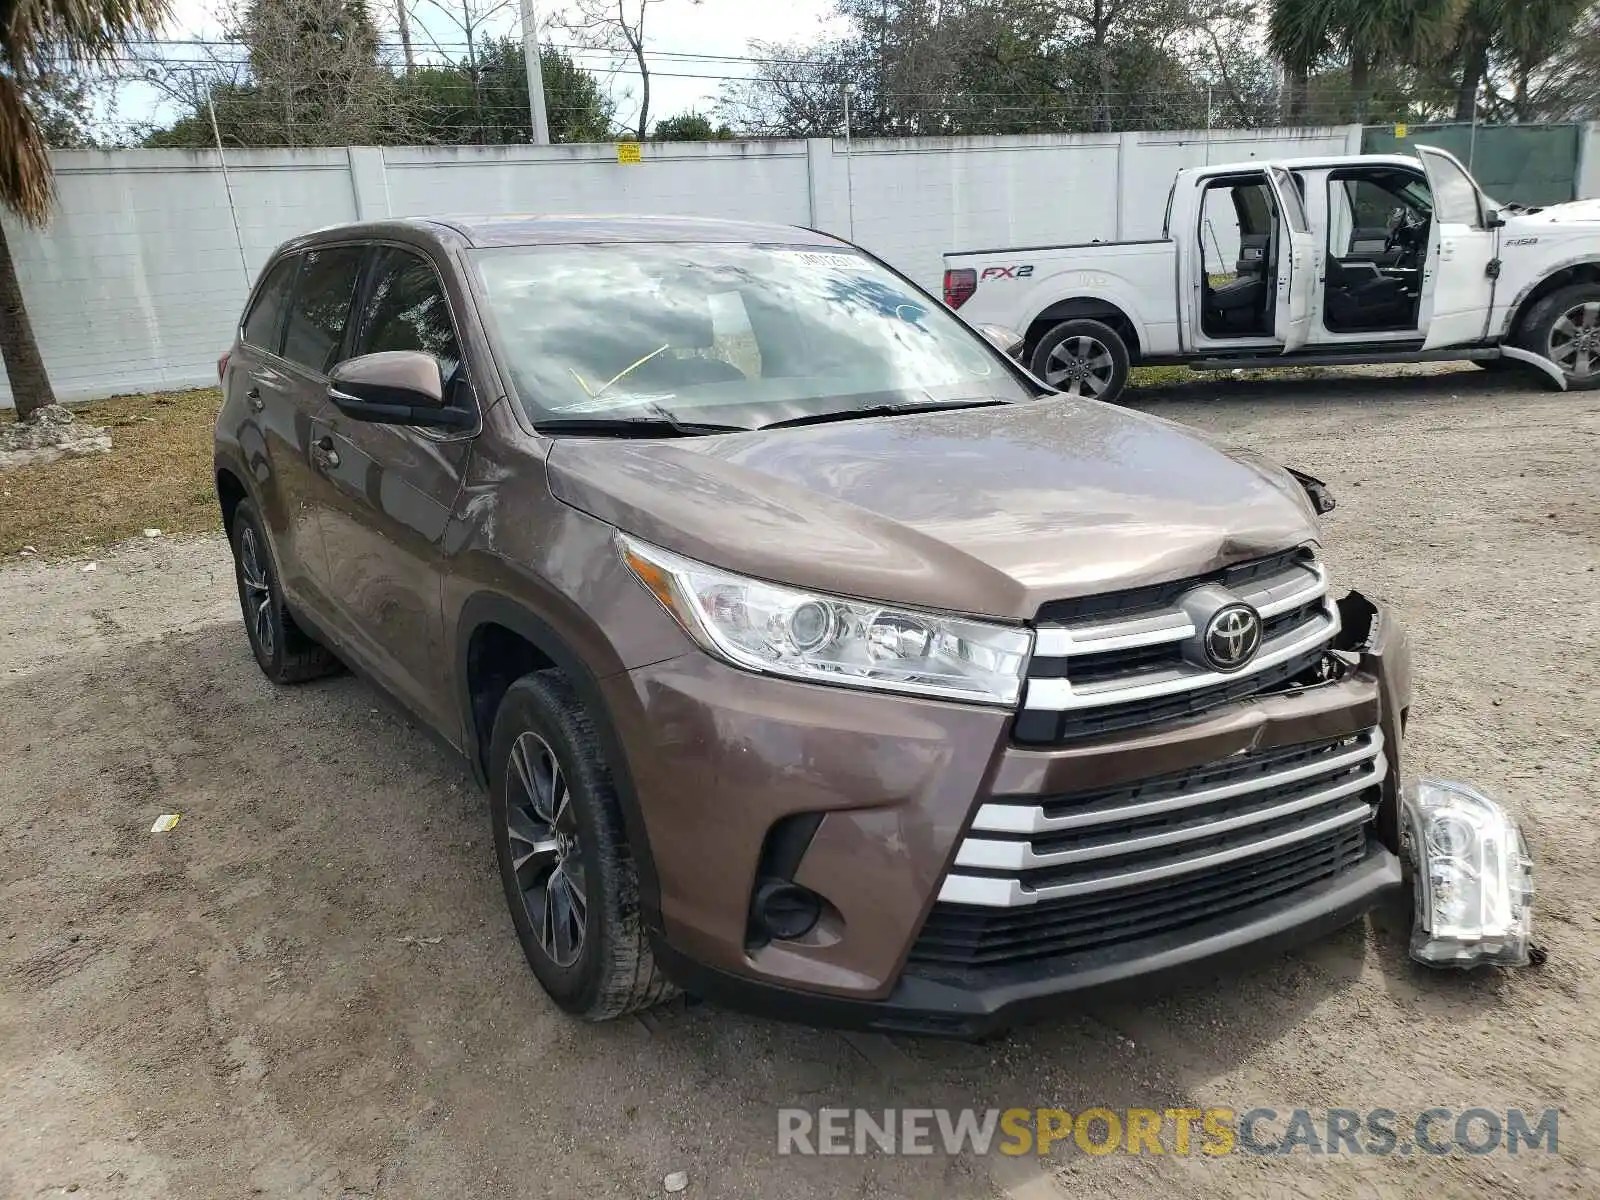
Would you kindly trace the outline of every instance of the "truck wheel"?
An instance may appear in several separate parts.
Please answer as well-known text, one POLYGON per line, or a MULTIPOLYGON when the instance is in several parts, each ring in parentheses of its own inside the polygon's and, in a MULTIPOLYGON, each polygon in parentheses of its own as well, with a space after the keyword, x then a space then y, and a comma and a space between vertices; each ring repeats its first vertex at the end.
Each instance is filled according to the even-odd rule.
POLYGON ((568 680, 557 671, 543 671, 524 676, 509 687, 495 717, 489 758, 492 831, 499 867, 517 935, 534 974, 559 1007, 584 1020, 601 1021, 651 1006, 676 993, 656 966, 640 916, 637 875, 608 766, 592 722, 568 680))
POLYGON ((1569 390, 1586 390, 1600 387, 1600 284, 1586 283, 1561 289, 1541 299, 1530 309, 1521 323, 1517 341, 1524 348, 1548 358, 1563 370, 1569 390))
POLYGON ((1079 318, 1060 323, 1047 332, 1035 348, 1030 365, 1034 374, 1066 395, 1115 402, 1126 384, 1130 367, 1129 351, 1121 336, 1107 324, 1093 319, 1079 318))

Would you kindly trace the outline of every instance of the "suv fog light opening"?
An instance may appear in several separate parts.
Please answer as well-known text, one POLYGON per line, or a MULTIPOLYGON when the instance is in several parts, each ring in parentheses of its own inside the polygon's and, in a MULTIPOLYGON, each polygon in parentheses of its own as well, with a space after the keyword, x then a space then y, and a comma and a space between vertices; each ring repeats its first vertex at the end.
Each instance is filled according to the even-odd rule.
POLYGON ((775 940, 793 940, 803 937, 815 927, 822 914, 822 900, 812 891, 787 880, 768 879, 762 881, 756 889, 753 905, 757 928, 768 938, 775 940))

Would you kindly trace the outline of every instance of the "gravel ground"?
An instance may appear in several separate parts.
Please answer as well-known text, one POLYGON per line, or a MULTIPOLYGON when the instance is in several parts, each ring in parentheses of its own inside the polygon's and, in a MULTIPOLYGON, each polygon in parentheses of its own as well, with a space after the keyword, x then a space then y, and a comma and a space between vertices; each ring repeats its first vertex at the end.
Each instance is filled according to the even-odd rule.
POLYGON ((1523 813, 1540 863, 1538 932, 1551 951, 1542 970, 1462 976, 1426 973, 1405 959, 1406 914, 1389 912, 1256 971, 1139 1004, 1089 1008, 983 1046, 803 1030, 696 1005, 594 1028, 570 1023, 545 1000, 519 956, 493 869, 484 802, 460 767, 350 677, 283 691, 264 682, 247 653, 221 539, 137 542, 99 559, 0 568, 0 1196, 637 1197, 661 1194, 668 1172, 687 1171, 690 1196, 837 1197, 1445 1197, 1600 1195, 1597 843, 1592 804, 1600 757, 1600 483, 1600 395, 1556 395, 1467 370, 1412 378, 1202 383, 1136 395, 1140 407, 1230 436, 1328 479, 1340 500, 1327 540, 1336 576, 1396 605, 1412 629, 1418 677, 1409 768, 1475 780, 1523 813), (1486 1157, 1102 1158, 1073 1153, 1047 1159, 777 1158, 774 1108, 788 1104, 1231 1107, 1560 1108, 1560 1153, 1486 1157), (151 835, 153 819, 183 813, 173 833, 151 835))

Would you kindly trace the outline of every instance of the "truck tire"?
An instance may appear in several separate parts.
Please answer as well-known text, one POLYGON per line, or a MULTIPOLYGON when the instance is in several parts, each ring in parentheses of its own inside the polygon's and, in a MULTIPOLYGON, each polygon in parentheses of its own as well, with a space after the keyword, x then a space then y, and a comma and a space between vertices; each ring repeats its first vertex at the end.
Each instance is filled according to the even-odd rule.
POLYGON ((1117 331, 1102 321, 1075 317, 1048 329, 1035 348, 1029 364, 1033 374, 1068 396, 1116 402, 1126 385, 1130 368, 1130 356, 1126 343, 1117 331))
POLYGON ((603 1021, 652 1006, 677 994, 655 963, 640 912, 637 874, 609 768, 594 725, 569 681, 555 670, 524 675, 509 687, 495 716, 489 758, 492 837, 516 933, 535 976, 559 1008, 586 1021, 603 1021))
POLYGON ((1519 322, 1516 343, 1523 348, 1548 358, 1563 370, 1569 390, 1589 390, 1600 386, 1600 283, 1582 283, 1557 290, 1536 302, 1519 322))

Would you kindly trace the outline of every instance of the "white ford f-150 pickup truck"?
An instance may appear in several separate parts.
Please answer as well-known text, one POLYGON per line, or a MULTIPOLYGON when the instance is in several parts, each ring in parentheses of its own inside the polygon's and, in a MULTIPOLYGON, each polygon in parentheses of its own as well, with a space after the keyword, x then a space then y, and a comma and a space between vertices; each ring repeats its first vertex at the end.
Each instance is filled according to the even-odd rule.
POLYGON ((1114 400, 1136 363, 1181 363, 1198 369, 1471 359, 1491 368, 1524 364, 1542 371, 1559 386, 1576 389, 1600 386, 1600 199, 1535 208, 1501 205, 1485 195, 1460 162, 1443 150, 1419 145, 1416 157, 1371 155, 1246 162, 1182 170, 1175 179, 1161 239, 952 252, 945 255, 944 300, 974 324, 1003 326, 1023 335, 1019 355, 1038 377, 1067 393, 1114 400))

